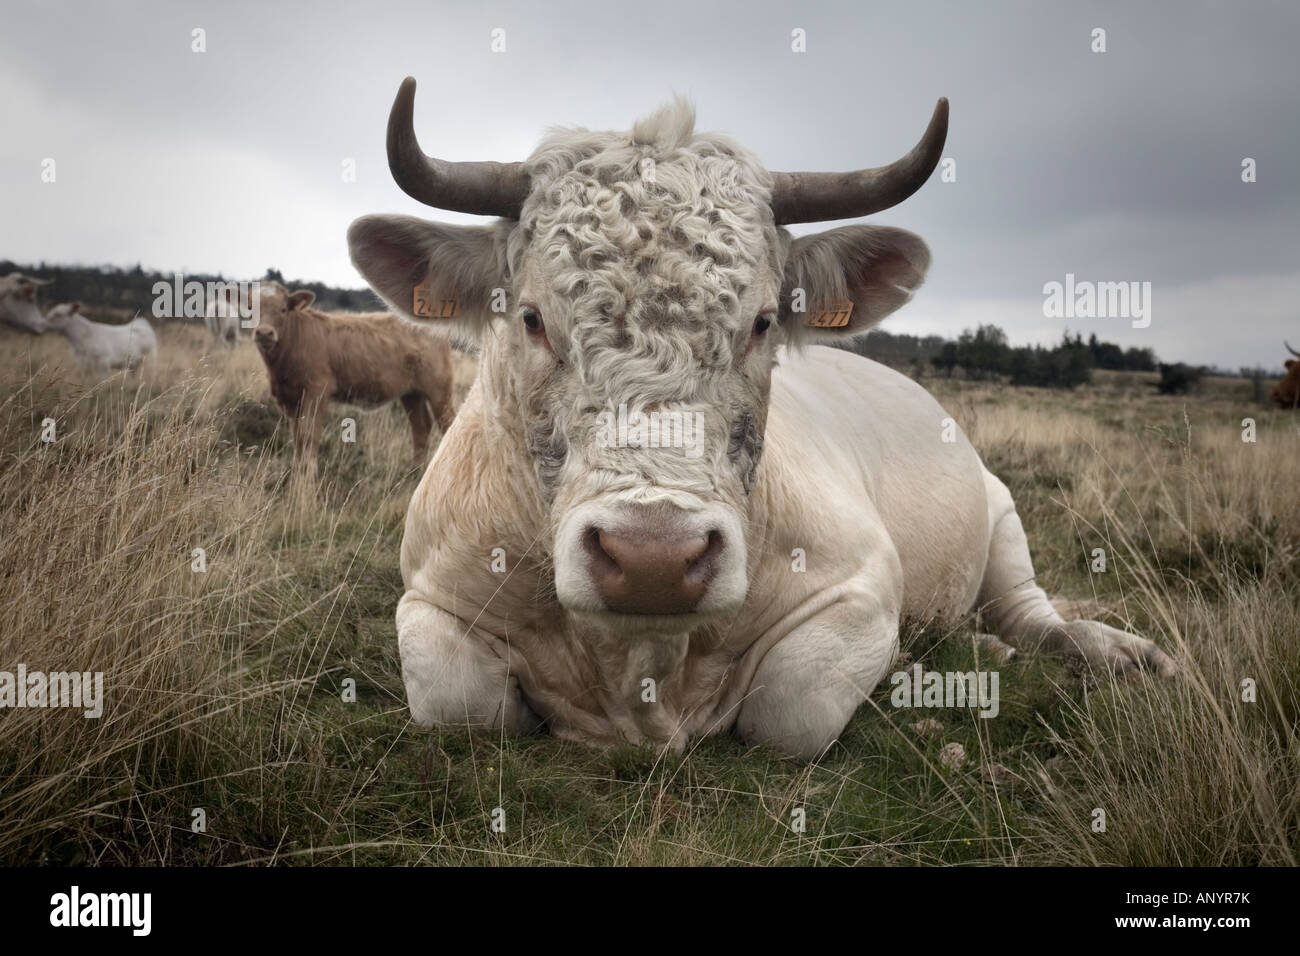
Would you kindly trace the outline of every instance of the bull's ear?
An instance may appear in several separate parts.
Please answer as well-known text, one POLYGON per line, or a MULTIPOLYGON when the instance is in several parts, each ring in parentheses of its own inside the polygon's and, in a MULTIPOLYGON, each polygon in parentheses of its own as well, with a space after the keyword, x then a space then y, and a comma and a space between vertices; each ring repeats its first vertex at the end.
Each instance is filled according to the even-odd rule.
POLYGON ((393 215, 372 215, 357 219, 349 229, 348 238, 352 261, 374 290, 398 313, 421 324, 449 328, 462 337, 476 340, 480 326, 496 305, 503 308, 507 274, 505 248, 509 225, 461 226, 430 222, 412 217, 393 215))
POLYGON ((863 333, 907 302, 923 281, 931 259, 927 245, 917 235, 899 228, 853 225, 795 238, 790 244, 783 278, 780 317, 792 342, 806 342, 824 338, 849 337, 863 333))
POLYGON ((314 293, 309 290, 297 290, 288 295, 288 304, 290 310, 298 310, 307 308, 311 306, 315 299, 314 293))

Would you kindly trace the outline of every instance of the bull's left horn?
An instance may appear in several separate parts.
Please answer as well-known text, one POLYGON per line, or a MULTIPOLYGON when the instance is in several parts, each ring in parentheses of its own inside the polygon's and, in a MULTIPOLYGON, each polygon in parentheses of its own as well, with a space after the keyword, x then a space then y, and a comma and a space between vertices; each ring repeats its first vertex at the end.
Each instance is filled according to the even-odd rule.
POLYGON ((1298 352, 1294 349, 1284 340, 1284 345, 1291 354, 1297 357, 1300 357, 1300 352, 1298 352))
POLYGON ((948 122, 948 100, 939 98, 928 127, 918 144, 904 157, 887 166, 846 172, 773 172, 772 206, 775 222, 779 225, 851 218, 872 214, 900 203, 920 188, 929 177, 939 161, 946 138, 948 122))
POLYGON ((390 169, 398 185, 409 195, 423 203, 441 209, 467 213, 517 219, 529 189, 529 180, 521 162, 501 163, 489 161, 448 162, 423 154, 413 128, 413 109, 416 80, 408 76, 401 84, 390 114, 387 133, 387 150, 390 169))

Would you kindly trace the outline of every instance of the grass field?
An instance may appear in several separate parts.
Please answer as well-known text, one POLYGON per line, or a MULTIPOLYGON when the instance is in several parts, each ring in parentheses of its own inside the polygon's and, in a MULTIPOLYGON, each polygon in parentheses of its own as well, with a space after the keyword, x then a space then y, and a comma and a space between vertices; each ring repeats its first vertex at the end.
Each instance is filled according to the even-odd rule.
MULTIPOLYGON (((408 725, 392 615, 402 588, 397 559, 407 499, 414 487, 405 417, 394 406, 370 413, 334 405, 325 425, 318 492, 290 484, 288 435, 253 347, 213 351, 202 328, 171 325, 159 329, 160 361, 154 370, 93 385, 79 379, 64 339, 0 334, 0 669, 104 671, 105 711, 97 721, 74 710, 0 710, 0 862, 14 864, 548 864, 1295 864, 1300 853, 1300 481, 1300 416, 1252 405, 1248 381, 1211 380, 1193 397, 1156 397, 1145 375, 1098 374, 1093 386, 1069 393, 926 379, 1016 497, 1043 586, 1105 620, 1151 636, 1183 665, 1171 682, 1098 683, 1046 658, 1001 664, 1000 716, 984 721, 969 710, 895 710, 884 685, 826 757, 812 767, 717 736, 676 758, 630 747, 601 752, 546 737, 522 738, 452 729, 423 734, 408 725), (962 744, 969 761, 951 770, 938 757, 945 744, 962 744), (338 440, 343 416, 357 419, 357 443, 338 440), (1242 441, 1244 417, 1257 422, 1257 442, 1242 441), (207 572, 192 571, 193 548, 206 551, 207 572), (55 420, 56 442, 39 441, 45 419, 55 420), (1091 572, 1094 548, 1104 549, 1107 571, 1091 572), (505 833, 491 831, 494 809, 502 808, 505 833), (207 831, 194 833, 195 809, 204 810, 207 831)), ((956 628, 908 627, 904 651, 934 670, 990 665, 971 620, 956 628)), ((464 399, 475 363, 458 355, 456 401, 464 399)))

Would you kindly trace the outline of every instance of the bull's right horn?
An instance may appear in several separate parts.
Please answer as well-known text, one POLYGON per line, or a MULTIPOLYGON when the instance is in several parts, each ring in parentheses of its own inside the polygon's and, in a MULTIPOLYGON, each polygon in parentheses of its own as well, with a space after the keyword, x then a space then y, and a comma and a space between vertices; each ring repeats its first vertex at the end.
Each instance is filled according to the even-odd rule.
POLYGON ((900 203, 919 189, 927 180, 940 160, 947 133, 949 106, 947 98, 939 98, 929 124, 921 139, 911 151, 902 158, 887 166, 844 172, 773 172, 772 206, 775 224, 780 225, 852 218, 869 215, 900 203))
POLYGON ((1288 345, 1290 344, 1284 341, 1284 345, 1291 354, 1297 357, 1300 357, 1300 352, 1297 351, 1288 345))
POLYGON ((413 128, 413 108, 416 83, 415 78, 407 77, 401 84, 390 114, 387 135, 387 150, 390 168, 396 182, 408 195, 432 207, 465 213, 517 219, 530 187, 529 179, 521 162, 502 163, 487 161, 447 162, 427 155, 421 150, 413 128))

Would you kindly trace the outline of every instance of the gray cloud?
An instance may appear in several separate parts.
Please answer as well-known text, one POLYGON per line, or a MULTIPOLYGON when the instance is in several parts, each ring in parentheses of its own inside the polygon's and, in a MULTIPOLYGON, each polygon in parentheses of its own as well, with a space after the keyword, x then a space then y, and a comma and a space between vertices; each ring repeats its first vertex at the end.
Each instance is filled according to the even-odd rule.
POLYGON ((0 256, 259 275, 270 265, 294 276, 359 286, 343 240, 348 222, 367 211, 405 211, 458 221, 459 217, 423 210, 393 186, 383 156, 383 125, 397 82, 409 72, 421 81, 416 123, 427 146, 450 158, 519 158, 554 124, 623 128, 678 90, 698 102, 701 127, 727 130, 755 150, 771 168, 841 168, 889 161, 911 146, 940 94, 953 101, 948 156, 957 161, 957 182, 933 181, 909 202, 877 218, 923 234, 936 254, 928 284, 887 328, 952 334, 981 321, 997 321, 1015 341, 1048 341, 1068 327, 1196 363, 1278 365, 1281 338, 1300 339, 1296 161, 1300 124, 1300 10, 1282 3, 1098 5, 1088 11, 1025 3, 692 3, 494 3, 467 9, 444 3, 8 5, 0 47, 0 201, 6 223, 0 256), (1082 279, 1151 281, 1155 314, 1147 330, 1117 319, 1055 321, 1042 317, 1042 286, 1070 272, 1082 279), (1259 182, 1242 184, 1239 163, 1247 155, 1258 162, 1259 182), (1089 51, 1092 28, 1106 28, 1108 53, 1089 51), (40 161, 57 160, 58 183, 40 183, 40 161), (490 53, 489 31, 505 28, 507 53, 490 53), (790 30, 806 29, 808 53, 791 53, 790 30), (191 29, 207 31, 207 53, 190 52, 191 29), (358 182, 340 181, 345 158, 356 161, 358 182))

